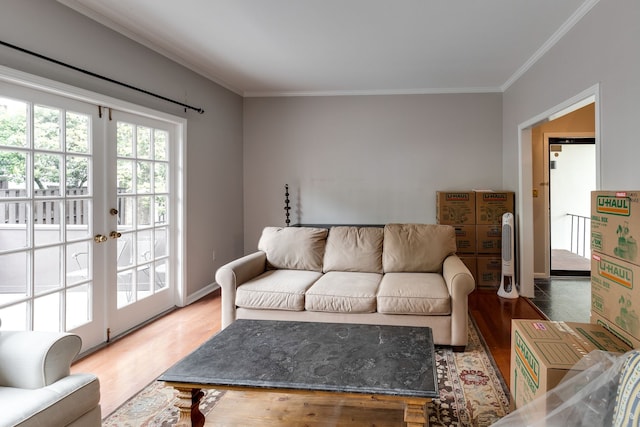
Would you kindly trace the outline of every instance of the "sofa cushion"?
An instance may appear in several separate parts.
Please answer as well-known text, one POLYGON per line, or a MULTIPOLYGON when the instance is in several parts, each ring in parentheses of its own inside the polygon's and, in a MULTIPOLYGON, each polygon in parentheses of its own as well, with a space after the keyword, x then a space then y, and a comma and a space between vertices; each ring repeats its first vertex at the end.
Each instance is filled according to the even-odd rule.
POLYGON ((305 297, 305 310, 312 311, 343 313, 370 313, 376 311, 376 294, 382 275, 377 273, 355 272, 329 272, 324 275, 307 290, 305 297))
POLYGON ((98 378, 92 374, 72 374, 48 386, 35 389, 28 389, 8 387, 0 387, 0 405, 3 409, 0 419, 0 425, 17 425, 26 427, 33 426, 66 426, 86 413, 98 407, 100 398, 100 384, 98 378))
POLYGON ((383 272, 424 272, 441 273, 444 260, 447 256, 455 253, 456 249, 455 231, 454 227, 447 225, 425 224, 387 224, 384 229, 383 258, 383 272))
POLYGON ((324 257, 323 272, 337 271, 382 273, 382 253, 383 231, 383 227, 359 227, 337 226, 331 228, 328 235, 324 257))
POLYGON ((266 253, 268 269, 280 269, 322 271, 322 264, 328 230, 323 228, 303 227, 265 227, 258 244, 258 249, 266 253))
POLYGON ((312 271, 294 270, 269 270, 257 277, 239 286, 236 291, 236 305, 240 307, 255 309, 272 309, 298 311, 304 310, 305 302, 305 292, 317 279, 321 277, 322 273, 312 271))
POLYGON ((436 273, 386 273, 382 279, 379 288, 377 298, 377 309, 379 313, 394 314, 435 315, 449 315, 451 311, 451 303, 448 289, 442 276, 436 273))

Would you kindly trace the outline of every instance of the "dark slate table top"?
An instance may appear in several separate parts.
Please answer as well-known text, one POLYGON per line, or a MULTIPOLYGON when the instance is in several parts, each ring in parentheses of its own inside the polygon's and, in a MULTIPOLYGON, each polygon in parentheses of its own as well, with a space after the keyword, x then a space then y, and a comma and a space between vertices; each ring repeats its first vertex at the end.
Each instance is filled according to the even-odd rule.
POLYGON ((434 347, 431 328, 415 327, 253 320, 237 320, 157 378, 162 381, 209 386, 245 386, 249 387, 340 392, 428 398, 438 397, 434 347))

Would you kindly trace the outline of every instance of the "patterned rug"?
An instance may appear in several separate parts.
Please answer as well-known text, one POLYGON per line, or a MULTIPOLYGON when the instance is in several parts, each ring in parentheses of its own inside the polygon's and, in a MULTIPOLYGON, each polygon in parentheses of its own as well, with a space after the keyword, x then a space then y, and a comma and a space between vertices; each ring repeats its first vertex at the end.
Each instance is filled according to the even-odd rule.
MULTIPOLYGON (((470 426, 477 427, 489 426, 509 412, 508 389, 472 320, 469 322, 469 342, 464 353, 455 353, 448 348, 436 347, 436 362, 440 396, 429 405, 430 425, 436 427, 470 426)), ((174 407, 175 391, 155 381, 103 420, 103 427, 161 427, 174 425, 178 417, 178 410, 174 407)), ((207 390, 200 404, 201 410, 206 416, 224 396, 225 391, 207 390)))

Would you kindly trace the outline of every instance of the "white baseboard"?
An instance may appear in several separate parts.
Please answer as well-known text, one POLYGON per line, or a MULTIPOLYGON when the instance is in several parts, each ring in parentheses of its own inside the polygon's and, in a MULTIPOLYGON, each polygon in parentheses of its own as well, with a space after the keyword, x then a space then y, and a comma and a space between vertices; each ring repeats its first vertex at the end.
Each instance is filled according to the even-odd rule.
POLYGON ((189 305, 195 302, 211 293, 220 288, 220 287, 216 282, 210 284, 190 295, 186 298, 185 305, 189 305))

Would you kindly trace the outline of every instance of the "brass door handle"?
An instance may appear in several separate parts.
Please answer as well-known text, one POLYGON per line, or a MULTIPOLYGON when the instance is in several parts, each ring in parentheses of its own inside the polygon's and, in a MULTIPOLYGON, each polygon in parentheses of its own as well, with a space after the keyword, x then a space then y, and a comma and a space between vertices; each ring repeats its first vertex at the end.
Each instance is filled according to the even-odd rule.
POLYGON ((107 241, 108 239, 108 237, 104 235, 98 234, 94 236, 94 241, 97 243, 102 243, 107 241))
POLYGON ((121 237, 121 233, 116 231, 112 231, 109 236, 113 239, 116 239, 121 237))

